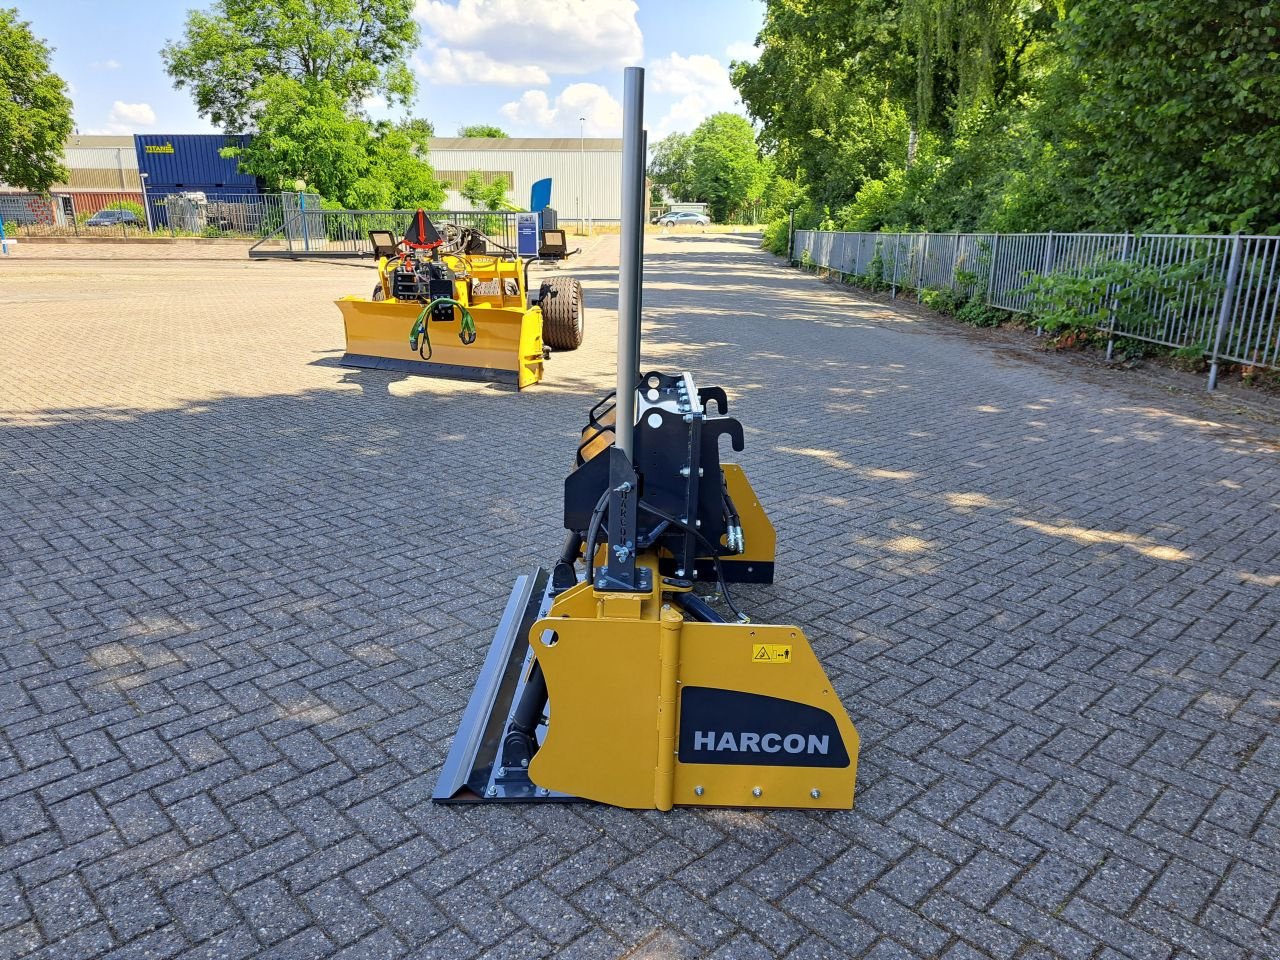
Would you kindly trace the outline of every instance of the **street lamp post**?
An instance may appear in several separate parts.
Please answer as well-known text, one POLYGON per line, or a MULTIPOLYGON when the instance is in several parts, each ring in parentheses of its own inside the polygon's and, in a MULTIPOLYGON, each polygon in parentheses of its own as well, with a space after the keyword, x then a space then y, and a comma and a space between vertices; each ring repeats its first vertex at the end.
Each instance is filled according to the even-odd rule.
POLYGON ((147 192, 147 181, 150 175, 146 172, 139 172, 143 200, 143 204, 146 220, 148 233, 153 232, 153 226, 152 215, 147 192))
POLYGON ((584 231, 583 208, 582 200, 585 187, 585 155, 584 151, 585 133, 585 117, 580 117, 580 163, 578 187, 578 228, 580 236, 584 231))

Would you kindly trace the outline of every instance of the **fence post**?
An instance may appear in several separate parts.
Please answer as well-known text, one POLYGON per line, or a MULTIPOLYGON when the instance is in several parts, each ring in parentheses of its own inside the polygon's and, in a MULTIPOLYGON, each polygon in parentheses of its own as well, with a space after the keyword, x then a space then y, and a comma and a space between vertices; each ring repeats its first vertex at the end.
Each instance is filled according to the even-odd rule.
MULTIPOLYGON (((1112 361, 1115 334, 1118 286, 1114 283, 1109 285, 1107 298, 1108 306, 1108 336, 1106 352, 1106 362, 1112 361)), ((1123 238, 1120 259, 1121 264, 1127 262, 1130 246, 1131 235, 1127 230, 1123 238)))
POLYGON ((1223 295, 1212 351, 1207 390, 1211 392, 1216 389, 1219 367, 1219 355, 1226 327, 1230 319, 1234 304, 1235 291, 1239 278, 1242 248, 1242 237, 1238 232, 1233 239, 1226 281, 1226 288, 1223 295))
POLYGON ((953 232, 954 239, 953 244, 953 255, 949 274, 948 287, 955 292, 956 288, 956 266, 958 262, 960 247, 960 233, 957 231, 953 232))
POLYGON ((1042 276, 1048 276, 1052 268, 1054 249, 1054 231, 1048 231, 1045 252, 1041 273, 1042 276))
MULTIPOLYGON (((1053 231, 1048 231, 1046 241, 1045 252, 1040 275, 1044 277, 1048 277, 1052 268, 1054 249, 1054 235, 1053 231)), ((1043 336, 1043 329, 1038 323, 1036 326, 1036 337, 1043 336)))
POLYGON ((892 271, 890 280, 891 282, 891 300, 896 300, 896 291, 898 272, 898 265, 901 233, 895 233, 892 254, 892 271))
POLYGON ((921 270, 917 272, 917 281, 916 285, 917 299, 918 304, 922 302, 922 293, 921 289, 924 276, 923 271, 927 264, 930 242, 932 234, 926 233, 923 235, 924 239, 923 253, 921 259, 922 263, 921 270))
POLYGON ((985 295, 984 302, 987 306, 992 306, 991 301, 994 290, 994 284, 1000 235, 999 233, 992 234, 992 241, 989 253, 987 290, 985 295))

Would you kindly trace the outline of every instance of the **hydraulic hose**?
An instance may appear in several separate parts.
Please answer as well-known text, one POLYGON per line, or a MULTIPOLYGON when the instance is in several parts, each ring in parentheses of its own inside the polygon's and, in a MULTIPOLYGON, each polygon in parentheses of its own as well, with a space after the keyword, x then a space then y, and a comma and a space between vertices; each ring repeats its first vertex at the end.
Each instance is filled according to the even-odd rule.
POLYGON ((440 304, 449 305, 461 310, 461 329, 458 337, 465 346, 475 342, 477 335, 474 319, 466 305, 452 298, 441 297, 433 300, 424 307, 411 329, 409 340, 411 350, 419 353, 423 360, 430 360, 433 353, 428 328, 432 311, 440 304))

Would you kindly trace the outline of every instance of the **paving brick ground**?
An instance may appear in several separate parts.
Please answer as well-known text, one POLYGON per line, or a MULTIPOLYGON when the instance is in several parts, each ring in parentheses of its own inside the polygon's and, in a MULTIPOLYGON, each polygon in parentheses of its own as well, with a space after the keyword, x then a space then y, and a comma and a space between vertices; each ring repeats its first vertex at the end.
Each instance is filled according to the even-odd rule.
POLYGON ((580 420, 611 377, 615 270, 588 265, 589 346, 552 360, 550 382, 523 394, 337 368, 343 335, 331 297, 371 285, 368 270, 331 264, 259 264, 164 249, 161 261, 30 245, 0 264, 0 661, 0 957, 719 957, 1280 957, 1280 486, 1274 433, 1132 381, 1017 359, 783 269, 741 237, 650 239, 646 362, 724 385, 749 434, 744 461, 780 532, 779 583, 741 598, 759 617, 804 625, 863 735, 857 809, 843 813, 704 811, 637 813, 590 806, 438 808, 427 799, 514 575, 555 554, 558 494, 580 420))

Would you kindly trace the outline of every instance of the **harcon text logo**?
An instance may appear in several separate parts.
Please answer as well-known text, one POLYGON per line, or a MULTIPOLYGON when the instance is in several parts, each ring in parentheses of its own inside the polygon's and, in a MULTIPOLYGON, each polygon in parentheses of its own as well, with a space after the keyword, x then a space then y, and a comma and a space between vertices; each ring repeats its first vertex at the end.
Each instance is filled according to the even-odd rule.
POLYGON ((789 734, 785 736, 775 733, 694 731, 694 750, 749 752, 828 755, 830 735, 813 735, 789 734))

